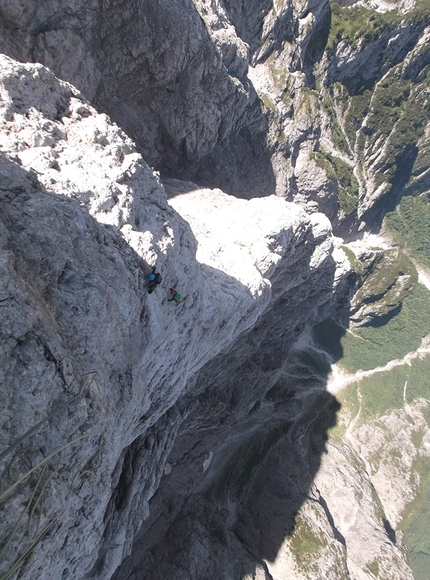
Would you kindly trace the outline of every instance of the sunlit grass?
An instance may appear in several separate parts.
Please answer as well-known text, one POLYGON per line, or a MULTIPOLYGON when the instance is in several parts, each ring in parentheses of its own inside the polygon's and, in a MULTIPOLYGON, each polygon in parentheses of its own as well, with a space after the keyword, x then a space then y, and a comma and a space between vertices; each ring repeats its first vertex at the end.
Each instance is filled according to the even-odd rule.
POLYGON ((357 427, 362 425, 389 413, 392 410, 403 408, 403 395, 405 382, 407 379, 409 370, 407 366, 400 366, 386 372, 378 373, 364 379, 360 383, 361 407, 360 418, 357 427))
POLYGON ((423 338, 430 333, 430 293, 423 285, 417 284, 412 292, 404 298, 400 312, 388 321, 384 326, 376 327, 371 326, 355 328, 351 331, 346 332, 332 320, 326 321, 315 327, 314 336, 315 340, 332 355, 333 359, 339 361, 339 365, 349 373, 353 373, 359 370, 368 370, 385 365, 390 361, 396 359, 402 359, 408 352, 415 351, 420 345, 423 338))
POLYGON ((428 523, 430 520, 430 458, 424 458, 420 457, 416 463, 415 468, 420 475, 421 481, 419 492, 414 501, 407 507, 402 521, 400 527, 404 534, 404 542, 409 551, 409 559, 414 575, 414 580, 428 580, 430 563, 430 536, 428 532, 428 523))
POLYGON ((386 224, 396 241, 400 243, 405 247, 425 266, 430 268, 430 209, 427 195, 418 197, 409 196, 402 198, 396 210, 386 216, 386 224))

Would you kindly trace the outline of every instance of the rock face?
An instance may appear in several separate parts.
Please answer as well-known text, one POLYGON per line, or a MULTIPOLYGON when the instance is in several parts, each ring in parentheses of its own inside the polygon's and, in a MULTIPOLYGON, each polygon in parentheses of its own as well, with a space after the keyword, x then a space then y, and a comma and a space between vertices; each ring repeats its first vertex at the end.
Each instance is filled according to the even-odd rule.
POLYGON ((428 56, 428 14, 411 0, 396 3, 393 13, 393 2, 348 2, 350 10, 325 1, 305 0, 242 3, 174 0, 149 7, 135 0, 119 3, 53 1, 33 3, 9 2, 0 8, 0 49, 14 59, 43 63, 60 78, 74 84, 99 111, 107 112, 136 143, 147 162, 165 176, 184 179, 246 198, 275 194, 305 205, 308 211, 324 211, 343 235, 356 232, 361 220, 367 224, 378 224, 384 209, 406 189, 424 191, 428 160, 426 130, 429 111, 426 95, 428 56))
MULTIPOLYGON (((1 89, 2 239, 2 371, 3 375, 2 446, 3 574, 52 577, 110 577, 131 548, 134 535, 150 512, 147 504, 174 464, 168 455, 187 451, 192 456, 180 466, 191 473, 201 471, 193 486, 216 477, 256 430, 254 420, 241 424, 241 417, 249 415, 279 378, 288 353, 304 326, 325 316, 336 304, 332 288, 340 288, 349 268, 324 215, 308 217, 302 209, 277 197, 247 201, 228 197, 220 191, 200 190, 177 196, 177 181, 169 184, 171 203, 191 224, 193 229, 170 207, 161 184, 136 151, 131 141, 104 115, 97 114, 75 88, 60 81, 41 65, 21 65, 3 56, 1 89), (210 416, 215 425, 227 419, 224 434, 237 440, 226 452, 221 434, 198 450, 174 443, 180 435, 187 440, 188 420, 199 433, 210 416), (177 285, 186 300, 177 307, 167 302, 166 287, 149 296, 144 286, 147 274, 155 263, 168 284, 177 285), (214 397, 217 408, 207 407, 214 397)), ((259 411, 269 421, 272 404, 259 411)), ((179 184, 189 190, 193 184, 179 184)))
MULTIPOLYGON (((335 425, 339 404, 326 390, 328 364, 308 339, 311 325, 332 316, 339 319, 347 314, 352 268, 331 228, 350 236, 367 223, 377 223, 388 202, 404 192, 423 192, 428 182, 428 101, 426 92, 428 17, 415 12, 395 20, 373 20, 364 7, 353 7, 355 19, 323 0, 236 3, 232 1, 82 2, 10 2, 0 9, 0 87, 0 303, 1 315, 0 387, 5 403, 0 412, 0 573, 3 579, 68 579, 292 578, 411 579, 401 544, 395 541, 385 521, 397 522, 401 501, 386 515, 355 452, 340 441, 327 441, 327 430, 335 425), (145 280, 154 265, 163 275, 163 285, 149 296, 145 280), (171 285, 185 297, 180 305, 168 301, 171 285), (338 32, 348 22, 349 34, 338 32), (414 117, 414 131, 405 130, 414 117)), ((358 324, 385 315, 376 291, 374 301, 352 303, 358 324)), ((409 287, 413 274, 401 285, 383 285, 394 309, 409 287)), ((366 457, 371 435, 364 428, 354 449, 366 457)), ((369 270, 378 270, 378 259, 368 255, 369 270)), ((390 496, 382 482, 376 491, 389 502, 390 496)), ((384 483, 384 461, 373 467, 384 483)), ((363 276, 363 295, 372 296, 372 289, 363 276)))
POLYGON ((351 301, 350 318, 351 325, 363 325, 376 324, 393 315, 400 309, 403 299, 413 288, 419 279, 415 267, 408 257, 396 248, 387 250, 379 249, 371 250, 360 241, 348 245, 349 250, 354 252, 353 257, 354 268, 357 275, 356 290, 351 301))
MULTIPOLYGON (((219 186, 227 185, 250 196, 273 190, 275 181, 269 155, 265 150, 266 121, 257 95, 245 77, 247 47, 235 36, 231 24, 224 30, 219 24, 214 45, 204 20, 190 1, 161 3, 149 9, 136 0, 122 4, 105 2, 100 13, 99 2, 53 3, 40 3, 31 7, 13 3, 2 8, 2 50, 14 58, 41 62, 53 70, 58 77, 73 83, 98 109, 109 113, 139 145, 148 163, 166 173, 191 178, 198 176, 206 182, 215 174, 225 176, 219 186), (253 165, 255 169, 250 180, 248 173, 253 165), (242 160, 249 156, 249 165, 242 160)), ((219 19, 223 16, 215 13, 212 18, 219 19)))
POLYGON ((409 474, 413 472, 412 466, 418 459, 429 457, 429 438, 427 421, 425 417, 428 410, 428 401, 422 398, 410 404, 405 405, 405 409, 395 411, 358 428, 353 437, 354 444, 366 462, 376 489, 386 508, 386 516, 395 529, 406 507, 417 495, 420 482, 419 476, 410 477, 409 474), (418 451, 412 442, 424 434, 424 439, 418 451), (397 452, 401 450, 396 462, 391 459, 395 454, 395 447, 397 452), (397 481, 395 486, 389 484, 390 481, 397 481))

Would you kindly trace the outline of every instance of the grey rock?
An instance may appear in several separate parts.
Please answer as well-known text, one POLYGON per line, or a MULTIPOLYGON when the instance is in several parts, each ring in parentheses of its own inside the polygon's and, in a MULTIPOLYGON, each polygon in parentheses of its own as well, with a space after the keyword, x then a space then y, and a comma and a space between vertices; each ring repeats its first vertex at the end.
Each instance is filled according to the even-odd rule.
MULTIPOLYGON (((357 44, 337 40, 329 55, 326 50, 330 24, 330 2, 311 0, 288 0, 276 4, 255 2, 245 4, 200 0, 194 4, 180 0, 148 6, 134 0, 119 5, 75 2, 54 1, 26 5, 13 1, 1 7, 0 50, 21 61, 36 61, 48 66, 58 77, 70 82, 100 111, 105 111, 137 144, 146 162, 166 176, 188 180, 246 198, 275 194, 300 203, 309 211, 322 211, 331 217, 339 232, 351 234, 358 227, 355 223, 357 216, 366 222, 378 220, 387 198, 398 193, 388 177, 381 185, 379 178, 393 167, 393 159, 368 140, 365 164, 353 143, 338 145, 339 131, 348 134, 351 128, 341 101, 328 113, 320 103, 331 101, 339 83, 354 95, 364 84, 372 87, 405 59, 417 74, 427 64, 420 48, 426 41, 425 22, 415 22, 411 16, 412 1, 401 2, 400 9, 409 17, 385 28, 379 36, 371 41, 361 38, 357 44), (328 149, 347 161, 360 183, 360 194, 353 209, 338 208, 337 202, 343 191, 338 185, 339 177, 328 176, 313 162, 312 153, 328 145, 328 149), (260 76, 273 77, 271 90, 261 91, 260 76), (311 98, 311 109, 303 110, 311 98), (336 119, 341 128, 333 128, 336 119)), ((389 5, 384 2, 365 3, 383 12, 389 5)), ((413 149, 404 152, 409 163, 413 149)), ((418 148, 426 158, 424 142, 418 148)), ((366 130, 367 122, 365 118, 360 129, 366 130)), ((411 72, 402 71, 408 79, 411 72)))
POLYGON ((401 307, 402 302, 405 297, 413 288, 418 280, 418 275, 414 265, 405 254, 396 249, 383 250, 379 249, 370 250, 363 242, 358 241, 348 245, 348 248, 354 252, 354 264, 357 277, 355 288, 355 293, 351 300, 350 320, 352 325, 359 325, 378 324, 388 317, 393 316, 401 307))
MULTIPOLYGON (((329 2, 238 3, 197 1, 104 3, 10 1, 0 8, 0 49, 19 61, 38 61, 51 69, 1 58, 1 196, 0 267, 1 351, 0 384, 5 402, 1 424, 3 535, 2 569, 22 578, 267 578, 288 575, 297 578, 370 578, 373 565, 399 578, 411 577, 400 544, 394 547, 382 523, 387 516, 394 526, 403 504, 387 492, 390 465, 382 463, 368 476, 354 453, 343 444, 326 445, 326 432, 336 421, 337 402, 325 392, 327 363, 307 341, 309 327, 329 316, 340 317, 348 301, 350 268, 324 212, 337 228, 351 236, 395 191, 376 179, 390 164, 377 127, 375 144, 367 139, 365 162, 358 153, 359 139, 338 144, 336 130, 348 134, 346 92, 375 77, 376 88, 390 69, 416 79, 427 62, 420 52, 429 32, 405 19, 374 42, 353 47, 340 41, 331 55, 324 53, 329 24, 329 2), (338 207, 342 185, 314 160, 323 148, 352 167, 361 187, 353 211, 338 207), (164 275, 164 285, 151 296, 145 290, 146 275, 155 264, 164 275), (299 535, 310 535, 315 558, 297 560, 299 535), (169 285, 176 286, 186 299, 179 306, 167 302, 169 285), (386 510, 379 510, 370 490, 373 480, 386 510), (338 483, 330 474, 342 465, 338 483), (312 482, 321 465, 317 488, 312 482)), ((419 151, 410 173, 415 177, 426 176, 427 131, 416 141, 419 151)), ((352 303, 358 324, 382 315, 378 303, 352 303)), ((373 425, 357 437, 356 451, 367 458, 373 425)), ((393 288, 391 306, 397 306, 411 279, 393 288)), ((370 123, 367 112, 356 134, 370 123)))
MULTIPOLYGON (((349 266, 324 216, 308 216, 304 210, 277 197, 246 201, 230 197, 221 191, 197 190, 168 199, 157 175, 150 170, 125 134, 104 115, 97 113, 73 86, 60 81, 41 65, 22 64, 1 57, 1 226, 2 392, 5 405, 1 411, 3 540, 2 573, 12 578, 111 577, 133 547, 136 535, 145 520, 159 513, 148 504, 158 493, 163 478, 174 479, 179 454, 191 454, 181 465, 199 486, 203 476, 212 480, 255 431, 254 417, 236 432, 242 416, 247 415, 282 373, 288 352, 303 328, 327 315, 334 307, 334 287, 343 295, 349 266), (187 436, 191 427, 200 432, 207 421, 221 422, 226 413, 225 405, 230 406, 225 434, 237 439, 226 455, 221 452, 222 440, 210 438, 198 452, 187 436), (153 264, 164 274, 165 286, 149 296, 144 285, 153 264), (176 285, 186 299, 178 307, 167 302, 167 285, 176 285), (218 412, 209 404, 218 397, 218 412), (242 399, 237 387, 239 376, 242 383, 242 399)), ((176 487, 180 497, 190 489, 188 481, 176 487)), ((192 184, 180 183, 186 191, 192 184)))

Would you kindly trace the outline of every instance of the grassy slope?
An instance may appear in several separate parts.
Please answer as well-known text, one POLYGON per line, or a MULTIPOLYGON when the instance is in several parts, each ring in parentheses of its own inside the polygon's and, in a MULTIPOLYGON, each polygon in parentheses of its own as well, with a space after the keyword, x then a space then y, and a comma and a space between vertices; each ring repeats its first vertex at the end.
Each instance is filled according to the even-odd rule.
POLYGON ((404 300, 400 312, 381 327, 366 327, 356 328, 351 332, 345 332, 331 320, 316 326, 314 334, 317 342, 331 354, 335 360, 340 360, 341 367, 351 374, 360 370, 369 370, 387 364, 390 360, 403 358, 407 353, 415 350, 420 346, 422 338, 430 333, 430 311, 429 307, 430 295, 427 289, 419 283, 415 288, 404 300))
POLYGON ((425 174, 430 164, 430 153, 429 140, 425 135, 425 129, 430 115, 430 101, 427 96, 430 83, 430 47, 427 42, 416 46, 408 56, 408 65, 393 63, 390 67, 390 39, 394 39, 398 30, 404 30, 406 35, 418 34, 430 20, 430 0, 420 0, 415 9, 405 16, 394 10, 381 15, 361 6, 342 8, 332 3, 332 17, 330 33, 326 48, 326 58, 330 61, 340 51, 350 50, 354 51, 379 50, 378 63, 372 78, 366 78, 366 70, 358 70, 357 75, 330 83, 321 80, 320 84, 324 95, 323 109, 330 120, 331 141, 336 152, 349 159, 349 171, 354 171, 354 180, 350 179, 345 188, 339 168, 328 159, 321 160, 328 168, 328 178, 333 180, 333 172, 337 174, 340 187, 339 204, 341 214, 346 216, 354 213, 358 199, 357 177, 361 183, 363 189, 369 189, 369 179, 373 189, 381 187, 386 195, 386 204, 403 194, 417 195, 430 190, 430 175, 425 174))
MULTIPOLYGON (((338 182, 340 215, 352 216, 356 213, 360 194, 370 186, 374 188, 382 186, 387 194, 386 199, 402 199, 398 207, 387 216, 386 225, 396 240, 412 257, 425 266, 430 267, 430 212, 427 195, 430 190, 430 138, 424 133, 430 114, 430 100, 427 95, 430 84, 430 47, 425 43, 412 54, 408 68, 394 62, 390 69, 388 44, 381 51, 381 76, 365 80, 360 87, 337 80, 331 84, 316 76, 317 99, 313 99, 314 107, 308 107, 310 116, 320 114, 328 120, 329 133, 325 136, 331 143, 330 152, 321 146, 316 148, 312 155, 317 164, 326 171, 327 179, 338 182), (370 166, 369 158, 378 156, 383 146, 385 152, 370 166), (402 169, 412 156, 413 161, 406 174, 402 169)), ((315 327, 315 339, 348 372, 374 369, 417 349, 423 337, 430 333, 430 293, 421 285, 417 285, 404 299, 399 313, 382 326, 356 328, 353 333, 346 332, 331 320, 315 327)), ((342 405, 337 424, 330 432, 334 435, 342 437, 351 421, 361 412, 356 427, 403 407, 406 381, 406 400, 409 404, 420 396, 430 400, 430 356, 423 360, 415 359, 410 366, 397 366, 391 370, 375 374, 347 387, 337 395, 342 405)), ((404 17, 395 10, 384 14, 378 14, 363 7, 341 8, 333 3, 331 28, 325 52, 328 62, 341 44, 359 51, 384 38, 394 37, 398 29, 406 25, 415 30, 430 22, 430 0, 419 0, 416 9, 404 17)), ((418 512, 430 503, 429 460, 423 460, 415 468, 422 476, 421 496, 408 508, 402 527, 412 555, 411 560, 416 580, 423 580, 430 564, 425 553, 429 552, 425 523, 418 512)), ((289 105, 291 99, 288 72, 276 74, 289 105)), ((303 87, 303 103, 308 104, 310 90, 303 87)), ((417 450, 422 442, 416 441, 417 450)))
MULTIPOLYGON (((399 245, 425 267, 430 268, 430 140, 424 133, 430 114, 427 94, 430 83, 429 47, 426 43, 414 56, 416 67, 405 69, 400 65, 393 66, 383 80, 376 78, 352 92, 339 82, 327 88, 324 107, 329 116, 336 120, 332 129, 332 141, 335 149, 354 160, 356 174, 365 185, 368 159, 385 145, 384 155, 376 167, 375 186, 384 185, 387 192, 406 179, 396 193, 401 203, 386 216, 385 225, 399 245), (406 151, 415 156, 410 177, 401 174, 406 151)), ((422 338, 430 333, 430 293, 421 285, 416 285, 414 291, 404 298, 400 312, 383 326, 358 328, 345 333, 330 320, 314 329, 316 339, 346 371, 370 370, 404 356, 419 346, 422 338)), ((344 436, 347 425, 361 412, 356 427, 404 406, 404 393, 409 404, 420 396, 430 400, 430 357, 414 360, 410 366, 398 366, 389 371, 375 374, 349 386, 338 395, 342 408, 332 435, 344 436)), ((395 11, 384 14, 376 14, 362 7, 342 9, 332 4, 332 25, 325 53, 330 57, 340 42, 358 49, 361 42, 370 43, 399 26, 402 16, 395 11)), ((422 457, 414 468, 420 474, 422 483, 419 496, 407 509, 401 526, 410 554, 410 561, 416 580, 427 580, 430 563, 430 542, 428 532, 430 513, 430 460, 422 457)), ((357 188, 351 179, 346 194, 338 202, 346 216, 355 211, 357 188)), ((430 18, 430 0, 422 0, 408 17, 417 25, 430 18)), ((322 150, 318 160, 321 167, 326 165, 328 177, 332 179, 338 173, 332 159, 322 150)), ((422 441, 416 441, 417 450, 422 441)))
MULTIPOLYGON (((354 336, 350 333, 343 334, 331 321, 317 329, 317 333, 326 348, 331 342, 331 352, 337 355, 341 354, 339 364, 352 373, 360 369, 371 369, 386 364, 389 360, 401 358, 420 344, 421 338, 430 332, 430 292, 419 283, 411 295, 405 299, 401 312, 381 328, 363 328, 354 330, 354 336), (341 351, 337 341, 340 337, 341 351)), ((410 403, 421 397, 430 400, 430 356, 423 359, 414 359, 410 365, 396 366, 391 370, 374 374, 350 385, 337 395, 342 407, 338 417, 337 425, 331 431, 332 436, 343 437, 349 424, 360 412, 354 428, 376 419, 404 406, 404 392, 406 396, 406 402, 410 403), (407 389, 403 389, 407 380, 407 389)), ((421 484, 419 495, 408 507, 400 527, 404 534, 404 542, 409 552, 410 564, 413 570, 415 580, 427 580, 430 563, 430 542, 428 532, 428 523, 430 516, 430 458, 421 457, 414 467, 414 472, 420 474, 421 484)), ((421 440, 414 442, 417 450, 421 450, 421 440)), ((430 413, 426 421, 430 428, 430 413)))

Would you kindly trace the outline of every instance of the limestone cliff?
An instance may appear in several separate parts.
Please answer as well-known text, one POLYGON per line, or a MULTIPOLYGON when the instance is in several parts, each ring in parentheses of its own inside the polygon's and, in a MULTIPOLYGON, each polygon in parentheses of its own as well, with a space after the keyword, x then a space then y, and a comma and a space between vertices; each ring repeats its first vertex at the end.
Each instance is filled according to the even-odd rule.
MULTIPOLYGON (((428 186, 428 14, 408 1, 398 3, 403 13, 369 11, 370 1, 346 11, 326 0, 153 2, 64 1, 20 2, 11 0, 0 9, 1 90, 0 94, 1 352, 0 507, 1 513, 0 578, 231 579, 338 578, 391 580, 412 578, 400 539, 393 539, 389 522, 397 523, 402 503, 390 504, 384 461, 371 463, 372 431, 386 432, 384 421, 361 429, 354 447, 326 435, 336 423, 340 404, 326 389, 329 364, 310 338, 310 327, 329 317, 346 320, 352 283, 360 288, 351 305, 355 323, 362 325, 395 310, 417 279, 412 267, 403 273, 403 258, 379 252, 357 253, 363 264, 355 275, 334 231, 351 238, 366 227, 378 225, 384 212, 404 191, 421 194, 428 186), (149 296, 145 281, 154 264, 164 277, 162 286, 149 296), (168 287, 175 286, 185 299, 179 306, 169 301, 168 287), (387 268, 402 273, 398 282, 384 277, 387 268), (367 275, 381 273, 378 293, 367 275)), ((423 423, 419 405, 410 411, 423 423)))
POLYGON ((247 198, 275 193, 306 205, 308 211, 323 211, 343 233, 357 231, 361 222, 377 225, 386 206, 396 200, 405 186, 413 192, 425 190, 428 161, 427 124, 428 11, 425 0, 390 3, 382 2, 358 2, 348 10, 326 0, 263 1, 242 3, 179 0, 145 5, 135 0, 120 2, 9 2, 0 8, 1 51, 21 61, 42 62, 61 79, 71 82, 101 111, 107 112, 137 144, 146 161, 166 176, 185 179, 247 198))
POLYGON ((150 513, 148 503, 171 468, 170 453, 190 453, 191 457, 180 464, 196 477, 191 487, 177 487, 176 494, 209 485, 252 436, 260 420, 273 421, 272 404, 260 404, 281 374, 287 353, 304 327, 325 316, 336 304, 333 295, 348 272, 347 262, 324 215, 309 217, 301 208, 276 197, 246 201, 179 182, 190 193, 178 195, 176 182, 169 184, 171 203, 190 223, 192 228, 173 210, 159 181, 121 130, 93 109, 72 86, 62 82, 41 65, 22 65, 3 57, 1 86, 2 248, 2 382, 4 406, 2 410, 2 574, 6 577, 82 577, 86 574, 108 579, 131 549, 134 536, 150 513), (217 431, 215 440, 183 447, 175 443, 179 432, 186 438, 190 419, 202 438, 206 420, 210 431, 217 431), (164 274, 165 286, 149 296, 145 280, 153 264, 164 274), (168 303, 167 285, 177 285, 186 300, 177 307, 168 303), (213 468, 201 469, 207 458, 208 444, 213 468))

